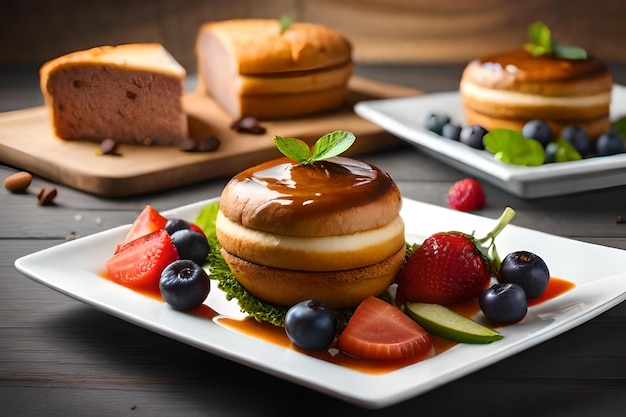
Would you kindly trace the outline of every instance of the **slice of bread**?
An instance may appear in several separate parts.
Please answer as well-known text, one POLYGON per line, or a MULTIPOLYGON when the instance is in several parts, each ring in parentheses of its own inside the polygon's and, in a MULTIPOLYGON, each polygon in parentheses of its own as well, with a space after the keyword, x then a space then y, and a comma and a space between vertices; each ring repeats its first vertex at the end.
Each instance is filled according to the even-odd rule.
POLYGON ((53 127, 57 136, 63 139, 99 141, 109 137, 120 143, 164 145, 176 145, 188 136, 187 118, 182 105, 183 82, 187 72, 165 49, 162 45, 149 43, 98 47, 68 54, 54 59, 44 64, 40 70, 40 82, 46 105, 50 108, 53 127))

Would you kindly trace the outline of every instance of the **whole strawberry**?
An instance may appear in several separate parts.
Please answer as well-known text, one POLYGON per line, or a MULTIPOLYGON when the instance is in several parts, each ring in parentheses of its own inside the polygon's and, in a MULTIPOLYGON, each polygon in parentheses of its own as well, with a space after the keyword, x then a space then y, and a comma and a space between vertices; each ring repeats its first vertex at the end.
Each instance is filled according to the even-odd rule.
POLYGON ((456 210, 467 212, 478 210, 484 208, 486 201, 484 190, 478 181, 472 178, 465 178, 456 182, 449 188, 447 196, 449 207, 456 210))
POLYGON ((396 282, 398 286, 397 291, 397 304, 403 304, 407 301, 440 304, 451 304, 479 296, 488 286, 492 277, 497 274, 500 262, 494 243, 495 238, 506 225, 511 221, 515 214, 512 209, 506 207, 495 228, 482 239, 477 239, 472 235, 454 231, 436 233, 430 236, 416 249, 409 256, 406 263, 398 275, 396 282))

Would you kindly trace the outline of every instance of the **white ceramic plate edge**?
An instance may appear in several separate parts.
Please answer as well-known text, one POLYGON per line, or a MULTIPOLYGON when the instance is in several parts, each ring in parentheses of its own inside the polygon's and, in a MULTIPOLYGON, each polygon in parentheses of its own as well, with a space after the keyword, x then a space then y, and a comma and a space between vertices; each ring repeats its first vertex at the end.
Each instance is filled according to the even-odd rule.
MULTIPOLYGON (((465 123, 459 91, 453 91, 409 97, 363 101, 356 104, 353 110, 359 115, 412 144, 432 156, 458 168, 476 175, 514 194, 528 198, 532 198, 566 194, 575 192, 626 184, 626 154, 597 158, 590 158, 578 161, 558 164, 548 164, 537 167, 512 166, 499 162, 487 152, 474 149, 460 143, 443 138, 425 129, 422 123, 428 112, 439 111, 450 115, 452 119, 460 123, 465 123)), ((611 116, 613 120, 626 114, 626 87, 614 84, 611 111, 611 116)))

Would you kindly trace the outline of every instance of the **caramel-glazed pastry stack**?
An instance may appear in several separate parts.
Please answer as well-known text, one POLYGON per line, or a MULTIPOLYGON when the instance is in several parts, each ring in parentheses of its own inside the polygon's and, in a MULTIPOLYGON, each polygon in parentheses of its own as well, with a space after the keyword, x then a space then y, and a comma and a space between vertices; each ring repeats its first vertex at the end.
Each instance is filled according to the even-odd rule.
POLYGON ((287 118, 306 115, 336 108, 346 100, 348 90, 347 84, 352 74, 351 44, 341 33, 329 27, 308 23, 293 23, 283 31, 279 20, 265 19, 240 19, 206 23, 199 30, 196 47, 200 88, 205 90, 233 118, 249 116, 262 120, 287 118))
POLYGON ((472 61, 465 68, 460 85, 460 90, 465 114, 468 124, 478 124, 490 130, 499 127, 520 130, 528 120, 539 119, 546 121, 557 135, 567 125, 583 127, 592 139, 609 130, 610 124, 609 115, 612 86, 612 77, 606 66, 596 58, 590 57, 586 59, 565 59, 552 56, 534 56, 521 47, 520 49, 472 61))
POLYGON ((237 280, 256 297, 277 305, 290 306, 310 298, 321 300, 334 308, 354 306, 370 295, 378 295, 387 289, 404 263, 406 252, 403 221, 400 215, 402 201, 400 191, 389 175, 374 166, 348 158, 336 157, 310 165, 299 164, 287 158, 273 160, 245 170, 233 177, 222 192, 216 228, 223 255, 237 280))

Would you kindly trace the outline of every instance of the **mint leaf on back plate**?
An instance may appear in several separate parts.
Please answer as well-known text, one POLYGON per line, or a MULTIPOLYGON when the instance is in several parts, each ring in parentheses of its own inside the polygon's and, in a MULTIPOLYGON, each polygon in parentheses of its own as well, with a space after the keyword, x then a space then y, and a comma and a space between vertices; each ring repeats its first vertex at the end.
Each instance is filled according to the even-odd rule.
POLYGON ((493 129, 483 137, 483 142, 487 150, 494 154, 494 157, 504 163, 512 165, 529 166, 538 166, 543 164, 545 159, 545 153, 542 145, 537 140, 526 138, 519 132, 511 129, 493 129))
POLYGON ((534 56, 538 56, 552 53, 552 48, 551 31, 543 22, 537 21, 530 25, 528 29, 529 43, 526 44, 526 50, 534 56))
POLYGON ((551 31, 547 25, 541 21, 537 21, 529 26, 528 31, 529 42, 525 44, 525 49, 534 56, 551 55, 563 59, 587 59, 587 53, 584 49, 577 46, 569 45, 563 45, 552 39, 551 31))
POLYGON ((613 122, 611 128, 614 130, 624 138, 626 138, 626 114, 613 122))
POLYGON ((560 58, 567 59, 587 59, 587 54, 585 50, 579 47, 571 45, 564 45, 554 42, 553 49, 554 55, 560 58))
POLYGON ((557 149, 555 155, 555 162, 563 162, 574 161, 582 159, 581 155, 572 144, 570 144, 564 137, 559 137, 556 143, 557 149))

